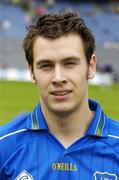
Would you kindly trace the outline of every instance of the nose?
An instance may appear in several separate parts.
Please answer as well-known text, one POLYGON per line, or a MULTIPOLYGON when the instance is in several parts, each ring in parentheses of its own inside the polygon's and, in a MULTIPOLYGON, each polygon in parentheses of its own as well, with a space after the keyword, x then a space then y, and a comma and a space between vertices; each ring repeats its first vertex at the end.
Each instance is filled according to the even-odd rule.
POLYGON ((52 83, 55 85, 61 85, 66 83, 67 81, 66 76, 65 78, 65 74, 62 67, 58 66, 56 66, 54 70, 53 78, 52 79, 52 83))

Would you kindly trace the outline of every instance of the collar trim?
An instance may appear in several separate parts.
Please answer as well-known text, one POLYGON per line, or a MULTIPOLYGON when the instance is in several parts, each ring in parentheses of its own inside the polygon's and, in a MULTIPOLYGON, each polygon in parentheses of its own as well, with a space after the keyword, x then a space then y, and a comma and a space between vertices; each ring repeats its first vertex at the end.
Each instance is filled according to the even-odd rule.
MULTIPOLYGON (((95 111, 95 115, 94 118, 91 123, 86 133, 87 135, 91 135, 96 136, 103 137, 105 136, 106 138, 108 134, 107 123, 106 117, 102 110, 100 106, 97 102, 90 100, 89 99, 90 105, 91 110, 95 111)), ((47 130, 48 128, 46 122, 42 113, 41 107, 40 104, 38 104, 31 114, 30 117, 30 121, 28 120, 28 129, 35 130, 47 130), (32 123, 29 124, 29 122, 30 122, 32 123)))
POLYGON ((32 122, 32 130, 36 130, 40 129, 39 126, 37 112, 37 108, 32 112, 31 116, 32 122))
POLYGON ((108 124, 106 116, 103 112, 103 111, 100 105, 95 101, 89 99, 89 105, 91 110, 96 112, 95 113, 95 114, 93 119, 86 133, 88 135, 102 137, 107 137, 108 135, 108 124))
MULTIPOLYGON (((105 118, 103 117, 104 118, 100 117, 99 120, 98 126, 96 130, 95 135, 99 136, 103 136, 103 131, 105 123, 105 118)), ((101 114, 102 114, 102 113, 101 112, 101 114)))

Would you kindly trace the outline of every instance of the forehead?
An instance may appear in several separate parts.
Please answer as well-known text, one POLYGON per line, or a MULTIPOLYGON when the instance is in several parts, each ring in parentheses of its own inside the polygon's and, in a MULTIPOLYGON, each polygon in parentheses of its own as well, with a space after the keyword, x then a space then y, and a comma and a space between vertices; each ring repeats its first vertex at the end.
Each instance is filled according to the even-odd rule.
POLYGON ((36 60, 43 59, 52 59, 63 58, 73 56, 84 56, 84 52, 83 43, 79 35, 75 34, 68 34, 70 35, 63 36, 59 38, 55 39, 50 39, 42 37, 41 36, 37 37, 34 43, 33 50, 34 59, 36 60))

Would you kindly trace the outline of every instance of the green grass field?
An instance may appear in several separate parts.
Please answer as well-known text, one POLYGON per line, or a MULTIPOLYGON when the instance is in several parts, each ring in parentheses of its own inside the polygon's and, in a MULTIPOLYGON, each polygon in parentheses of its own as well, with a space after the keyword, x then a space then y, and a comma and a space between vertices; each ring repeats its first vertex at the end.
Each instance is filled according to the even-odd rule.
MULTIPOLYGON (((37 88, 32 83, 20 82, 4 81, 0 81, 0 125, 4 124, 11 120, 12 119, 17 115, 21 113, 31 111, 39 101, 38 92, 37 88)), ((100 102, 106 114, 114 119, 115 119, 119 120, 119 84, 115 84, 110 87, 90 86, 89 87, 89 97, 94 99, 100 102)))

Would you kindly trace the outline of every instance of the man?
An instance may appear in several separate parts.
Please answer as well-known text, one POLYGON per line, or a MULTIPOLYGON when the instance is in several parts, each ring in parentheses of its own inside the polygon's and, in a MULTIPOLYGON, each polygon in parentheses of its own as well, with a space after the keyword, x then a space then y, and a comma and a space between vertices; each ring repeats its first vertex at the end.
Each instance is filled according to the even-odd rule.
POLYGON ((21 180, 25 179, 44 180, 58 180, 62 179, 67 180, 97 180, 107 179, 110 180, 119 178, 119 126, 118 122, 109 119, 103 112, 99 104, 92 100, 88 100, 88 80, 93 78, 95 76, 96 68, 95 40, 91 32, 77 13, 65 12, 67 13, 52 14, 44 15, 38 18, 37 22, 29 27, 23 45, 25 51, 26 59, 28 63, 32 78, 34 83, 36 83, 39 89, 40 102, 32 112, 16 119, 5 126, 1 127, 0 131, 0 180, 21 180))

